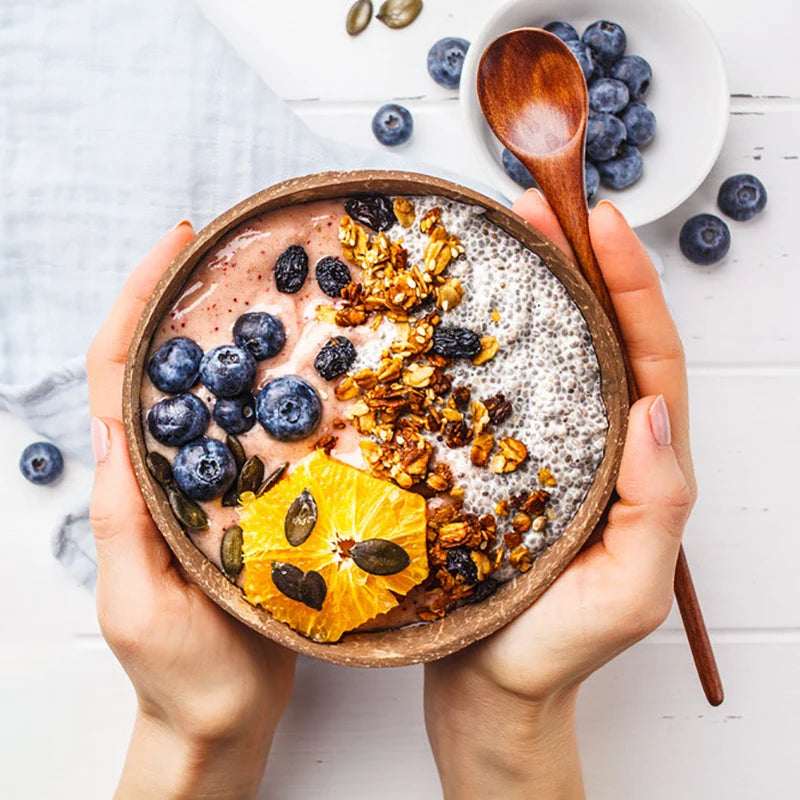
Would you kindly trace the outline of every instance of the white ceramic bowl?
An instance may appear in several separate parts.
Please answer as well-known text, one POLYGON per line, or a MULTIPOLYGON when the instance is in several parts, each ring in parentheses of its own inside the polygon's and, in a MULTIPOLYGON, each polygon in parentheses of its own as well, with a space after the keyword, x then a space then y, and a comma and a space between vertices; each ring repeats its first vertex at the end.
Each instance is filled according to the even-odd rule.
POLYGON ((604 197, 612 200, 634 226, 644 225, 666 215, 689 197, 706 177, 719 155, 727 129, 729 104, 728 86, 721 54, 710 28, 686 0, 602 0, 511 0, 493 14, 469 48, 461 77, 460 100, 472 146, 492 184, 513 200, 522 189, 506 175, 501 162, 502 147, 487 126, 476 93, 477 66, 485 49, 498 35, 518 27, 541 27, 556 19, 571 23, 580 35, 591 22, 604 19, 619 23, 627 33, 627 54, 642 55, 653 68, 652 85, 643 99, 653 110, 658 121, 654 140, 643 148, 644 174, 632 187, 617 191, 601 186, 594 202, 604 197))

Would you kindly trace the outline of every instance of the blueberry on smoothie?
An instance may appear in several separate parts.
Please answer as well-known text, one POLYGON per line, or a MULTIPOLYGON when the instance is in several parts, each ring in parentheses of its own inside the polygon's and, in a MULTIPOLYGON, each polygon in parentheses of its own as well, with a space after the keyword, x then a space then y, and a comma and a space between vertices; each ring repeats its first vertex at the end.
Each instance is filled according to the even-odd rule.
POLYGON ((153 384, 164 393, 177 394, 187 391, 194 385, 198 378, 200 362, 203 356, 203 351, 197 343, 187 337, 175 337, 164 343, 152 356, 148 365, 148 374, 153 384))
POLYGON ((217 397, 233 397, 249 390, 256 373, 256 361, 248 349, 234 345, 221 345, 207 352, 202 359, 200 367, 200 378, 203 384, 217 397))
POLYGON ((470 43, 462 38, 449 37, 440 40, 433 45, 428 52, 427 61, 428 72, 435 82, 449 89, 457 89, 459 85, 464 59, 470 43))
POLYGON ((46 442, 35 442, 24 448, 19 461, 19 468, 23 476, 30 482, 37 485, 45 485, 54 482, 63 473, 63 458, 59 449, 53 444, 46 442))
POLYGON ((643 160, 641 154, 637 148, 624 142, 620 148, 617 156, 610 160, 598 162, 597 166, 602 184, 613 189, 624 189, 636 182, 641 177, 643 170, 643 160))
POLYGON ((277 259, 274 270, 276 287, 279 292, 287 294, 295 294, 303 287, 308 274, 308 257, 304 249, 298 245, 290 245, 277 259))
POLYGON ((591 49, 586 45, 580 41, 570 40, 564 43, 578 61, 587 83, 591 80, 595 69, 595 58, 591 49))
POLYGON ((544 26, 544 30, 548 31, 565 42, 572 41, 579 41, 580 37, 576 29, 569 23, 562 21, 554 21, 544 26))
POLYGON ((256 399, 256 414, 259 422, 270 436, 280 441, 296 441, 307 437, 316 429, 320 422, 322 412, 321 401, 315 389, 304 380, 296 376, 283 376, 269 381, 259 393, 256 399))
POLYGON ((640 56, 632 55, 623 57, 610 69, 609 76, 625 83, 629 91, 631 101, 636 101, 642 98, 646 93, 652 80, 652 70, 648 62, 640 56))
POLYGON ((404 107, 397 104, 386 104, 379 108, 372 120, 372 131, 379 142, 387 146, 394 146, 402 144, 409 140, 413 131, 413 119, 411 113, 404 107))
POLYGON ((335 257, 329 256, 325 256, 317 263, 315 272, 317 282, 321 290, 327 295, 331 297, 340 297, 343 289, 352 282, 350 271, 347 265, 335 257))
POLYGON ((587 27, 582 36, 582 41, 592 49, 598 62, 604 65, 612 64, 621 58, 624 54, 627 42, 624 29, 618 24, 604 20, 600 20, 587 27))
POLYGON ((600 181, 600 175, 596 166, 591 162, 587 161, 585 164, 585 185, 587 200, 593 199, 599 189, 600 181))
POLYGON ((337 336, 328 340, 315 357, 314 366, 318 374, 325 380, 332 380, 342 375, 352 366, 357 354, 354 346, 350 340, 343 336, 337 336))
POLYGON ((709 214, 698 214, 685 222, 680 232, 679 239, 680 249, 686 258, 696 264, 703 265, 709 265, 717 262, 725 256, 729 249, 731 240, 729 228, 719 217, 709 214))
POLYGON ((274 315, 264 312, 248 312, 240 316, 236 321, 233 328, 234 340, 238 346, 247 350, 257 362, 273 357, 279 353, 285 344, 286 338, 285 329, 282 322, 274 315))
POLYGON ((431 352, 444 357, 453 359, 460 358, 474 358, 481 350, 480 336, 475 332, 469 329, 457 327, 445 326, 440 324, 435 327, 433 332, 431 352))
POLYGON ((592 81, 588 91, 590 108, 597 113, 605 112, 615 114, 621 111, 629 104, 629 92, 626 85, 620 81, 612 78, 602 77, 592 81))
POLYGON ((615 116, 609 113, 599 113, 591 116, 587 122, 586 147, 586 153, 589 158, 596 163, 608 160, 615 156, 626 137, 626 131, 624 123, 615 116))
POLYGON ((653 139, 656 128, 656 118, 654 112, 645 104, 640 102, 630 103, 620 117, 626 127, 627 141, 636 146, 642 146, 647 144, 653 139))
POLYGON ((504 147, 502 154, 502 161, 503 167, 507 175, 524 189, 535 187, 536 183, 531 174, 513 153, 504 147))
POLYGON ((165 445, 177 447, 203 435, 210 421, 210 414, 204 402, 194 394, 185 393, 177 396, 166 398, 154 404, 147 416, 148 429, 155 439, 165 445))
POLYGON ((719 209, 728 216, 737 221, 746 221, 755 216, 763 210, 767 201, 767 192, 762 182, 755 176, 751 174, 739 174, 730 177, 724 181, 719 191, 717 200, 719 209))
POLYGON ((478 572, 476 564, 471 557, 470 550, 466 547, 456 547, 447 551, 446 564, 446 569, 455 577, 461 577, 466 585, 474 585, 478 580, 478 572))
POLYGON ((180 489, 191 499, 208 501, 220 496, 230 487, 236 476, 236 465, 230 450, 219 440, 203 437, 184 445, 179 451, 173 463, 173 475, 180 489))
POLYGON ((236 435, 248 432, 256 422, 254 399, 251 393, 247 392, 235 397, 217 399, 213 409, 213 417, 217 424, 227 432, 236 435))

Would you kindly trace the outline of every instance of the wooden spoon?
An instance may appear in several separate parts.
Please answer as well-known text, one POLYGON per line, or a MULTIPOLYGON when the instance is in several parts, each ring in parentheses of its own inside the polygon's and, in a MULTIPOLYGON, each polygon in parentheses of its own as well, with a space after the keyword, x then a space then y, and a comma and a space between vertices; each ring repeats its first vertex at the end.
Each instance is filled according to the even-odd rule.
MULTIPOLYGON (((477 91, 485 118, 498 139, 517 157, 533 176, 550 204, 574 252, 584 276, 601 302, 620 340, 624 342, 610 296, 591 245, 584 179, 584 153, 588 107, 586 82, 578 62, 562 41, 546 31, 533 28, 522 28, 504 34, 491 43, 481 58, 477 80, 477 91)), ((682 546, 676 566, 675 589, 677 601, 701 683, 710 704, 719 706, 724 697, 721 680, 682 546)), ((623 349, 631 403, 640 397, 627 352, 623 349)))

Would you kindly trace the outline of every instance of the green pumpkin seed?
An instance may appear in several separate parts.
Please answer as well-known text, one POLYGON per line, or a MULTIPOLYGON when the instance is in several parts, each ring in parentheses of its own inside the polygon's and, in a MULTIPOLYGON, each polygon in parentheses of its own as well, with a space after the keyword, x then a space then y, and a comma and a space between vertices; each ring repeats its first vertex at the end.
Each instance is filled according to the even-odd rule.
POLYGON ((397 29, 402 28, 412 23, 422 10, 423 4, 422 0, 386 0, 381 6, 376 16, 379 20, 389 27, 397 29))
POLYGON ((299 585, 300 601, 314 610, 321 611, 327 592, 327 587, 324 579, 317 571, 309 570, 303 577, 299 585))
POLYGON ((346 21, 346 30, 349 35, 354 36, 363 31, 368 25, 371 20, 373 11, 372 3, 368 0, 356 0, 349 10, 346 21))
POLYGON ((280 592, 291 599, 301 602, 300 585, 303 578, 303 572, 297 567, 287 563, 277 562, 273 562, 271 575, 273 583, 280 592))
POLYGON ((208 529, 208 519, 206 513, 198 504, 181 493, 177 488, 169 487, 167 491, 170 506, 175 516, 184 528, 191 531, 201 531, 208 529))
POLYGON ((221 505, 225 507, 236 507, 239 503, 239 498, 236 481, 235 480, 231 487, 223 494, 221 501, 221 505))
POLYGON ((246 455, 242 444, 236 436, 230 434, 226 436, 226 445, 231 452, 238 472, 242 469, 246 461, 246 455))
POLYGON ((239 495, 245 492, 256 492, 262 483, 264 475, 264 464, 258 456, 252 456, 244 464, 239 475, 237 486, 237 490, 239 495))
POLYGON ((147 468, 153 477, 162 487, 166 488, 174 485, 174 480, 171 466, 169 461, 162 455, 156 452, 151 452, 147 454, 145 459, 147 468))
POLYGON ((220 554, 222 566, 225 572, 231 580, 235 579, 243 567, 243 532, 240 526, 234 525, 225 530, 224 534, 221 541, 220 554))
POLYGON ((410 557, 404 549, 392 541, 381 539, 372 539, 356 543, 348 550, 357 566, 366 572, 375 575, 392 575, 400 572, 410 565, 410 557))
POLYGON ((316 523, 318 516, 317 504, 308 489, 304 489, 302 493, 293 501, 288 510, 285 519, 285 535, 288 542, 293 546, 299 546, 308 539, 316 523))
POLYGON ((256 496, 260 497, 272 488, 284 474, 288 466, 288 462, 284 462, 266 477, 256 492, 256 496))

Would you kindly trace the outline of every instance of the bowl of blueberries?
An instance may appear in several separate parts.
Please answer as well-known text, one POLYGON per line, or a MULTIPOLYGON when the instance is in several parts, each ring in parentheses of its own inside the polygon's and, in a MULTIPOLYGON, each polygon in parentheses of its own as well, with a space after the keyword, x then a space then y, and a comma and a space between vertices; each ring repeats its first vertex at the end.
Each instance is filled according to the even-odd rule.
POLYGON ((646 224, 666 215, 690 196, 705 178, 719 155, 727 130, 729 94, 721 53, 707 24, 686 0, 664 0, 656 4, 627 0, 608 0, 601 4, 585 0, 512 0, 501 7, 488 21, 466 53, 460 85, 460 96, 467 129, 477 156, 494 184, 512 199, 535 183, 525 168, 492 134, 483 116, 475 87, 480 56, 497 36, 520 27, 542 27, 562 39, 579 62, 587 82, 589 101, 585 171, 587 194, 590 206, 603 197, 612 200, 634 227, 646 224))

